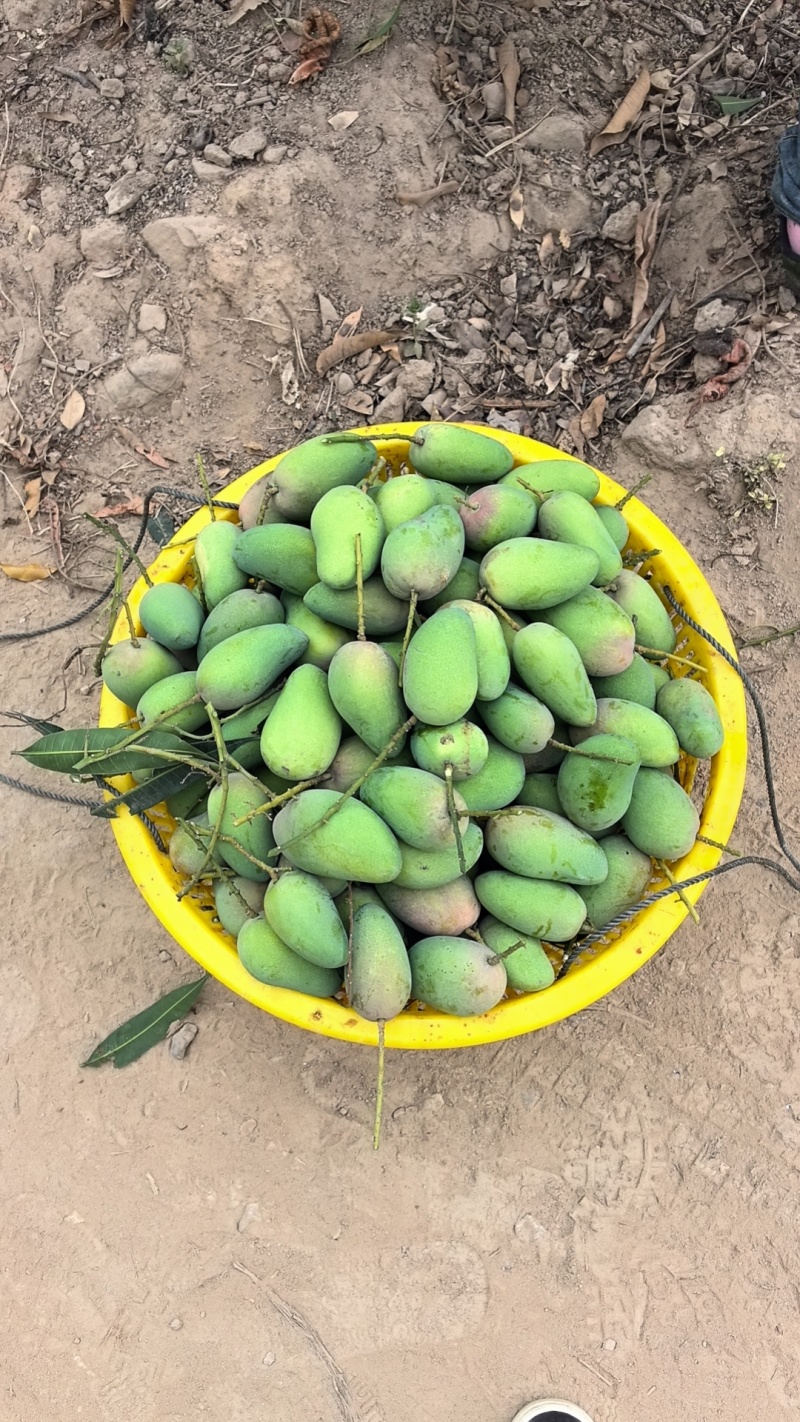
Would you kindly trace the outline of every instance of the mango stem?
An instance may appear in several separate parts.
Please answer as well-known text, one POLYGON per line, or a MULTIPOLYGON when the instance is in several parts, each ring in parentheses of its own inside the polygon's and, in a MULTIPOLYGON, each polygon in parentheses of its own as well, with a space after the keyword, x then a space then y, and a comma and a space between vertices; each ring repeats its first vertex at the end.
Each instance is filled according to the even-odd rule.
POLYGON ((217 521, 214 502, 206 474, 204 462, 201 454, 198 451, 195 456, 195 461, 199 482, 200 482, 209 512, 211 521, 217 521))
POLYGON ((695 907, 688 898, 684 890, 678 886, 678 882, 675 878, 665 861, 656 859, 655 863, 667 879, 670 884, 674 886, 677 894, 683 903, 696 926, 700 924, 700 917, 695 907))
POLYGON ((416 610, 418 595, 417 591, 413 590, 411 596, 409 607, 409 611, 399 660, 398 677, 398 684, 402 688, 404 666, 408 646, 411 638, 413 622, 416 610))
POLYGON ((211 865, 221 832, 223 819, 227 804, 229 785, 226 747, 222 735, 218 714, 211 704, 206 702, 206 709, 211 725, 219 760, 219 770, 221 790, 219 808, 205 851, 204 857, 199 868, 185 884, 178 895, 179 902, 198 884, 211 865))
POLYGON ((582 750, 579 746, 569 745, 551 738, 547 744, 557 749, 562 750, 568 753, 595 760, 607 761, 612 763, 630 766, 633 762, 622 758, 599 752, 582 750))
POLYGON ((124 552, 130 561, 134 563, 149 588, 153 586, 152 580, 143 561, 113 523, 107 523, 84 511, 83 517, 102 532, 111 536, 115 542, 124 552))
POLYGON ((614 507, 618 510, 622 509, 628 501, 650 482, 652 478, 652 474, 646 474, 618 501, 614 507))
POLYGON ((379 1148, 382 1122, 384 1093, 385 1057, 385 1023, 383 1019, 378 1019, 378 1068, 375 1115, 373 1137, 373 1148, 376 1152, 379 1148))
POLYGON ((635 651, 644 656, 649 656, 660 659, 665 659, 674 663, 687 666, 705 675, 705 669, 699 664, 691 659, 682 657, 674 653, 670 653, 657 649, 638 644, 635 644, 635 651))
POLYGON ((237 828, 260 816, 271 812, 303 791, 312 788, 329 777, 325 771, 318 775, 299 782, 280 794, 249 811, 245 815, 234 820, 233 825, 237 828))
POLYGON ((495 613, 511 627, 515 631, 521 630, 522 624, 517 623, 508 613, 505 609, 484 591, 483 601, 491 607, 495 613))
POLYGON ((459 818, 455 803, 453 784, 453 766, 448 762, 445 766, 445 781, 448 813, 455 838, 459 867, 459 871, 462 876, 466 875, 467 869, 459 823, 459 818))
POLYGON ((366 640, 363 586, 363 561, 361 537, 361 533, 356 533, 355 540, 356 582, 357 608, 357 639, 362 642, 366 640))

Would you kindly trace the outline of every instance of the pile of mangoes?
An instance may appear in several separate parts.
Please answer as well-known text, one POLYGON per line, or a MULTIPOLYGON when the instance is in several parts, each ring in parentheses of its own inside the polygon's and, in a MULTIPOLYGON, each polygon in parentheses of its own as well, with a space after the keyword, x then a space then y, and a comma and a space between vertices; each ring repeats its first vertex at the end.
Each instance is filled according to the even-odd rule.
POLYGON ((369 439, 345 435, 319 436, 290 451, 241 500, 240 525, 217 518, 201 529, 194 546, 192 587, 165 582, 148 589, 138 609, 147 636, 117 642, 103 659, 102 678, 141 723, 190 739, 215 723, 230 757, 226 773, 201 802, 196 788, 167 803, 179 819, 168 850, 175 869, 190 877, 212 877, 219 922, 236 940, 242 965, 259 981, 325 998, 345 989, 351 1007, 370 1020, 392 1019, 413 999, 452 1015, 482 1014, 510 993, 540 991, 553 982, 559 947, 602 927, 645 894, 655 861, 676 861, 693 846, 699 823, 696 808, 674 775, 679 756, 712 757, 723 743, 721 720, 708 690, 675 659, 674 625, 649 581, 624 562, 628 530, 621 510, 597 502, 598 474, 574 458, 549 459, 518 467, 500 440, 455 426, 431 423, 414 434, 402 472, 390 476, 369 439))

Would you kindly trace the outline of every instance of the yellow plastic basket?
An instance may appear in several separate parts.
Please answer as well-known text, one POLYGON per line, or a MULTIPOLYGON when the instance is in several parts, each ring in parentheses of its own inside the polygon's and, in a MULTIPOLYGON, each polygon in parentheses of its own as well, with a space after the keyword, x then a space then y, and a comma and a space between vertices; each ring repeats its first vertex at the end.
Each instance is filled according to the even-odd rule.
MULTIPOLYGON (((386 1046, 418 1050, 472 1046, 531 1032, 572 1015, 603 997, 643 966, 673 934, 687 916, 687 907, 676 896, 644 909, 633 922, 575 966, 564 979, 540 993, 510 998, 482 1017, 455 1018, 415 1004, 385 1026, 386 1046)), ((177 901, 181 880, 142 822, 124 811, 111 823, 120 851, 141 894, 169 933, 200 965, 234 992, 269 1013, 314 1033, 376 1046, 378 1028, 335 999, 324 1000, 260 984, 240 965, 234 942, 214 921, 209 893, 177 901)), ((699 833, 721 844, 727 843, 741 802, 746 772, 746 715, 742 685, 736 673, 691 629, 679 629, 681 641, 705 670, 704 682, 719 708, 725 731, 724 746, 710 764, 699 833)), ((634 497, 625 507, 632 549, 660 549, 648 564, 657 591, 667 582, 686 611, 733 654, 734 648, 722 612, 706 580, 684 547, 651 511, 634 497)), ((193 539, 210 516, 206 508, 191 518, 169 543, 149 570, 152 581, 180 581, 187 572, 193 539)), ((494 436, 510 450, 517 465, 566 456, 547 445, 480 426, 466 426, 494 436)), ((387 436, 410 437, 419 426, 407 423, 359 431, 372 437, 385 460, 397 470, 409 447, 387 436)), ((721 851, 699 841, 673 869, 676 877, 687 878, 717 865, 721 851)), ((100 708, 100 726, 116 726, 133 713, 104 688, 100 708)), ((225 498, 237 502, 253 482, 276 466, 279 455, 244 474, 226 490, 225 498)), ((626 491, 601 474, 601 499, 613 503, 626 491)), ((147 585, 142 578, 133 588, 128 602, 134 619, 147 585)), ((174 823, 163 808, 152 815, 167 839, 174 823)), ((113 641, 130 635, 123 615, 115 626, 113 641)), ((686 899, 696 903, 705 885, 687 890, 686 899)), ((689 783, 695 766, 689 761, 682 766, 684 783, 689 783)), ((131 788, 132 780, 119 780, 119 789, 131 788)))

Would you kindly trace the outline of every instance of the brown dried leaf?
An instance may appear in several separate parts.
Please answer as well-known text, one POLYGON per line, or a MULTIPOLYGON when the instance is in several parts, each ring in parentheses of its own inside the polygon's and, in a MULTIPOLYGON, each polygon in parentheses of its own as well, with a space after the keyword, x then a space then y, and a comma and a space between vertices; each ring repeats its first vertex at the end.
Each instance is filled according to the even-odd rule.
POLYGON ((514 44, 510 37, 505 37, 497 49, 497 60, 505 95, 505 109, 504 113, 505 121, 513 127, 515 123, 515 101, 517 88, 520 76, 520 68, 514 44))
POLYGON ((596 438, 599 434, 607 405, 607 397, 603 394, 598 394, 581 414, 579 422, 581 433, 589 440, 596 438))
POLYGON ((30 520, 38 513, 42 493, 42 489, 43 481, 41 477, 36 477, 25 482, 24 489, 26 497, 24 504, 25 512, 30 520))
POLYGON ((38 563, 31 563, 23 565, 0 564, 0 570, 10 579, 23 582, 33 582, 45 579, 51 576, 53 571, 38 563))
POLYGON ((120 23, 130 29, 131 28, 136 6, 136 0, 119 0, 119 7, 120 23))
POLYGON ((346 315, 343 319, 335 335, 334 339, 345 339, 354 335, 357 330, 363 311, 363 306, 346 315))
POLYGON ((454 180, 449 180, 434 187, 416 192, 396 190, 396 199, 399 203, 423 207, 437 197, 453 194, 459 190, 460 184, 454 180))
POLYGON ((509 200, 509 216, 512 224, 519 230, 523 227, 525 215, 523 194, 519 186, 515 186, 510 195, 509 200))
POLYGON ((644 207, 638 215, 634 237, 634 285, 630 323, 630 330, 636 325, 642 314, 647 300, 649 289, 648 273, 656 246, 658 218, 662 199, 656 199, 644 207))
POLYGON ((543 236, 538 251, 538 258, 540 266, 547 266, 555 251, 555 242, 551 231, 547 231, 543 236))
POLYGON ((148 450, 142 445, 134 445, 134 451, 141 455, 155 466, 164 470, 168 470, 170 466, 167 459, 152 447, 148 450))
POLYGON ((374 398, 365 390, 356 389, 342 399, 339 403, 346 409, 354 413, 365 416, 371 415, 374 407, 374 398))
POLYGON ((572 441, 574 446, 575 451, 579 459, 584 460, 586 451, 584 435, 582 429, 582 416, 576 413, 569 422, 566 433, 572 441))
POLYGON ((105 518, 118 517, 128 515, 136 515, 141 516, 143 513, 143 501, 140 496, 139 498, 135 498, 128 502, 122 503, 112 506, 106 506, 97 511, 94 516, 97 518, 105 518))
POLYGON ((227 26, 237 23, 247 15, 266 2, 264 0, 236 0, 236 2, 222 22, 227 26))
POLYGON ((290 86, 294 86, 306 80, 323 71, 324 66, 319 57, 313 56, 302 61, 295 69, 289 78, 288 83, 290 86))
POLYGON ((602 130, 592 138, 590 145, 590 156, 594 157, 605 148, 623 141, 628 131, 639 115, 650 88, 650 75, 647 69, 643 68, 633 85, 625 96, 612 117, 602 130))
POLYGON ((359 117, 359 111, 349 110, 344 110, 335 114, 328 118, 328 124, 337 132, 343 131, 350 127, 359 117))
POLYGON ((85 401, 79 390, 73 389, 69 396, 61 413, 60 422, 67 431, 73 430, 81 421, 85 413, 86 408, 85 401))
POLYGON ((404 334, 401 330, 372 330, 342 339, 337 336, 330 345, 321 351, 316 360, 316 369, 318 374, 323 375, 334 366, 373 347, 391 344, 394 339, 404 334))

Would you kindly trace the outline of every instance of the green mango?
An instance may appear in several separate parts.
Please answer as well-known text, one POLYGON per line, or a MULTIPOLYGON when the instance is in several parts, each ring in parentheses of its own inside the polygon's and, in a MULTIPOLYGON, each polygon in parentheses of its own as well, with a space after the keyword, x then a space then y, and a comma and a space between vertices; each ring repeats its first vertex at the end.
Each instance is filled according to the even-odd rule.
POLYGON ((628 524, 619 509, 614 506, 595 503, 594 507, 604 527, 618 550, 622 552, 626 546, 629 536, 628 524))
POLYGON ((187 819, 201 814, 207 810, 208 784, 204 782, 191 781, 165 800, 165 805, 170 815, 176 820, 187 819))
POLYGON ((346 792, 369 768, 375 760, 375 753, 356 735, 341 739, 339 748, 328 770, 329 780, 329 787, 341 793, 346 792))
POLYGON ((294 669, 289 676, 261 733, 260 747, 263 762, 276 774, 288 780, 304 780, 322 774, 328 769, 339 747, 342 728, 341 720, 331 699, 325 672, 316 666, 306 665, 294 669))
POLYGON ((431 493, 434 503, 447 505, 458 512, 463 505, 464 501, 469 498, 470 492, 469 488, 460 486, 456 484, 434 479, 427 479, 426 483, 431 493))
POLYGON ((533 807, 518 807, 508 813, 489 820, 485 831, 487 851, 501 867, 513 873, 533 878, 578 885, 600 883, 607 877, 608 867, 602 849, 592 837, 566 819, 533 807))
POLYGON ((567 816, 559 798, 558 791, 558 775, 547 771, 527 774, 518 798, 518 804, 539 808, 562 817, 567 816))
POLYGON ((603 848, 609 867, 608 877, 602 884, 585 888, 582 893, 586 908, 588 922, 594 930, 601 930, 619 914, 638 902, 646 895, 652 872, 651 858, 634 847, 623 834, 614 834, 603 838, 603 848))
POLYGON ((221 785, 216 785, 209 795, 208 812, 211 825, 215 826, 221 812, 218 848, 220 855, 235 873, 244 878, 263 883, 268 880, 270 874, 253 862, 253 858, 265 863, 275 846, 269 816, 261 814, 241 825, 236 825, 235 821, 266 803, 269 797, 254 784, 249 776, 235 772, 228 775, 228 790, 223 809, 223 793, 221 785), (227 843, 226 839, 234 840, 234 844, 227 843))
MULTIPOLYGON (((382 638, 404 630, 408 619, 409 603, 395 598, 385 587, 380 577, 376 575, 366 581, 363 587, 363 610, 366 635, 373 638, 382 638)), ((336 590, 328 588, 324 583, 318 582, 304 596, 303 601, 317 616, 335 625, 354 631, 358 630, 358 602, 356 589, 336 590)))
POLYGON ((479 564, 469 557, 463 557, 454 576, 444 589, 431 599, 424 599, 419 602, 419 610, 426 618, 441 607, 455 600, 474 600, 480 591, 479 564))
POLYGON ((148 588, 139 605, 139 618, 148 635, 172 652, 188 650, 196 646, 203 622, 202 608, 187 587, 180 583, 164 582, 148 588))
POLYGON ((494 484, 472 491, 459 510, 465 532, 466 548, 482 556, 498 543, 530 534, 536 523, 537 513, 536 502, 521 489, 507 484, 494 484))
POLYGON ((656 700, 656 710, 670 725, 676 734, 680 747, 686 754, 701 759, 713 757, 721 748, 724 741, 724 730, 719 713, 711 695, 701 683, 687 676, 683 676, 670 681, 659 690, 656 700))
POLYGON ((633 624, 623 609, 604 592, 590 585, 559 605, 542 612, 541 619, 566 635, 574 643, 589 676, 609 676, 624 671, 633 659, 636 636, 633 624))
POLYGON ((398 526, 428 511, 436 501, 429 481, 415 474, 391 477, 373 485, 369 492, 380 514, 387 536, 398 526))
POLYGON ((517 467, 513 472, 513 476, 529 485, 538 494, 547 494, 562 490, 572 490, 591 502, 600 491, 600 477, 594 469, 579 460, 566 457, 559 459, 545 459, 517 467))
POLYGON ((488 754, 484 767, 474 775, 459 783, 459 790, 470 813, 504 808, 516 799, 523 785, 525 776, 525 763, 521 754, 503 745, 491 736, 487 736, 488 754))
POLYGON ((575 728, 570 731, 574 742, 579 745, 589 736, 604 733, 625 737, 635 745, 642 765, 647 767, 664 768, 674 764, 678 759, 680 750, 677 738, 671 726, 658 714, 639 704, 614 698, 600 698, 597 703, 597 716, 593 726, 588 728, 575 728))
POLYGON ((414 731, 411 740, 411 752, 414 760, 421 769, 444 779, 449 766, 454 781, 458 782, 476 774, 483 768, 488 757, 488 741, 482 729, 474 723, 460 719, 449 726, 424 726, 414 731))
POLYGON ((331 998, 342 985, 342 973, 340 969, 323 968, 311 963, 292 951, 275 933, 262 916, 245 921, 241 928, 237 940, 237 952, 243 967, 257 980, 271 986, 292 990, 320 998, 331 998))
POLYGON ((459 608, 442 608, 427 619, 411 638, 403 667, 403 693, 408 709, 423 723, 436 726, 448 725, 466 715, 476 698, 478 685, 476 640, 472 620, 459 608))
POLYGON ((235 710, 263 696, 277 679, 305 650, 308 638, 299 630, 281 623, 246 629, 224 640, 206 654, 197 672, 197 689, 203 700, 209 702, 218 711, 235 710))
POLYGON ((159 726, 163 729, 192 732, 207 724, 208 716, 202 700, 192 700, 198 696, 197 672, 185 671, 167 677, 150 687, 140 698, 136 708, 136 717, 141 727, 151 725, 160 717, 159 726), (192 701, 189 705, 182 704, 192 701))
POLYGON ((224 931, 236 939, 244 923, 263 914, 264 889, 263 884, 238 876, 234 878, 219 878, 214 885, 214 897, 217 916, 224 931))
MULTIPOLYGON (((328 687, 333 704, 342 718, 375 755, 383 751, 391 740, 398 735, 408 716, 398 685, 398 670, 391 656, 376 643, 367 641, 352 641, 338 650, 331 662, 328 673, 328 687)), ((395 745, 395 754, 402 750, 405 740, 405 732, 395 745)))
POLYGON ((662 687, 668 684, 671 680, 671 674, 668 668, 659 664, 658 662, 652 660, 647 662, 651 669, 655 688, 656 696, 662 687))
POLYGON ((524 493, 529 500, 534 504, 537 516, 542 500, 535 492, 530 482, 526 476, 526 472, 529 466, 520 466, 505 474, 498 482, 500 486, 511 487, 524 493))
POLYGON ((388 592, 401 599, 408 599, 415 593, 424 599, 435 596, 451 582, 459 568, 464 551, 464 530, 457 512, 443 505, 434 505, 431 509, 394 529, 387 537, 381 553, 381 575, 388 592))
MULTIPOLYGON (((372 772, 360 791, 361 800, 375 812, 404 843, 423 850, 433 850, 450 847, 455 843, 454 829, 449 815, 447 788, 442 779, 418 768, 384 766, 372 772)), ((461 835, 465 833, 468 821, 465 817, 465 805, 458 790, 453 790, 453 798, 461 835)))
POLYGON ((300 664, 311 664, 327 671, 335 653, 340 647, 353 640, 353 634, 345 629, 325 620, 310 609, 301 597, 285 592, 281 596, 287 625, 295 627, 306 635, 308 642, 305 650, 300 660, 300 664))
MULTIPOLYGON (((390 887, 401 889, 437 889, 458 879, 462 875, 456 845, 436 850, 421 850, 400 842, 402 869, 390 887)), ((470 821, 462 837, 462 846, 465 864, 468 871, 477 863, 483 848, 483 834, 480 827, 470 821)))
POLYGON ((562 490, 549 495, 542 505, 539 515, 538 528, 544 537, 569 545, 574 544, 590 548, 598 555, 599 567, 593 580, 594 584, 601 587, 611 582, 622 570, 622 561, 620 553, 594 507, 580 495, 570 490, 562 490))
MULTIPOLYGON (((313 878, 318 882, 334 900, 343 894, 347 887, 347 881, 339 877, 317 875, 313 878)), ((287 859, 282 856, 278 859, 277 868, 280 873, 293 873, 297 872, 287 859)))
POLYGON ((632 844, 644 854, 671 862, 682 858, 694 845, 699 828, 699 815, 691 800, 676 780, 658 770, 642 767, 636 778, 629 808, 622 820, 622 829, 632 844))
MULTIPOLYGON (((549 744, 541 752, 523 755, 526 776, 538 772, 549 771, 559 766, 567 752, 555 745, 549 744)), ((553 736, 553 740, 563 745, 569 745, 570 727, 556 715, 553 736)))
POLYGON ((244 573, 267 581, 283 590, 301 597, 318 582, 315 544, 310 530, 298 524, 285 523, 257 526, 239 533, 233 553, 236 564, 244 573))
POLYGON ((553 984, 555 977, 555 971, 539 939, 519 932, 508 925, 489 915, 485 915, 479 922, 478 930, 487 946, 497 955, 502 955, 509 989, 525 992, 541 991, 553 984))
POLYGON ((490 596, 504 608, 535 610, 551 608, 563 603, 589 586, 597 574, 599 563, 598 555, 591 549, 529 537, 510 539, 498 544, 486 554, 480 566, 480 579, 490 596))
POLYGON ((593 679, 592 685, 596 698, 611 698, 636 702, 651 710, 655 709, 656 691, 654 672, 654 664, 646 660, 636 652, 628 668, 615 675, 593 679))
POLYGON ((631 570, 624 570, 615 578, 611 597, 627 614, 635 626, 637 645, 652 649, 658 654, 673 653, 676 643, 676 633, 667 611, 654 589, 647 580, 631 570))
POLYGON ((259 734, 264 723, 273 710, 280 693, 274 692, 221 719, 220 723, 223 739, 227 744, 242 740, 247 740, 259 734))
POLYGON ((460 877, 436 888, 411 889, 398 887, 396 883, 382 884, 378 891, 383 903, 393 916, 419 933, 457 935, 474 925, 480 915, 481 907, 475 895, 471 881, 468 877, 460 877))
POLYGON ((239 504, 239 521, 245 530, 260 524, 267 524, 286 521, 272 502, 272 490, 271 475, 267 474, 258 479, 245 494, 239 504))
POLYGON ((507 987, 507 977, 504 965, 488 947, 473 940, 449 936, 432 936, 420 940, 409 949, 412 978, 412 997, 444 1013, 460 1017, 481 1015, 493 1009, 504 995, 507 987))
POLYGON ((383 820, 367 806, 354 798, 341 803, 341 796, 334 791, 314 789, 302 792, 282 807, 274 821, 273 830, 277 844, 293 865, 310 873, 370 883, 390 882, 400 872, 402 860, 397 839, 383 820), (339 805, 326 824, 319 823, 339 805))
POLYGON ((411 969, 403 937, 392 917, 382 906, 363 904, 354 915, 351 953, 346 985, 350 1005, 360 1016, 371 1021, 387 1021, 401 1013, 411 997, 411 969))
POLYGON ((581 754, 568 754, 560 766, 558 774, 558 794, 565 816, 577 826, 593 835, 610 828, 622 818, 629 805, 634 781, 640 765, 637 748, 633 742, 621 735, 611 734, 590 735, 579 747, 581 754))
POLYGON ((353 923, 358 910, 366 904, 373 904, 380 908, 382 912, 386 912, 377 891, 370 885, 351 883, 340 895, 336 896, 336 907, 346 931, 350 934, 351 916, 351 907, 353 923))
POLYGON ((181 673, 181 665, 173 654, 154 640, 147 638, 121 639, 110 647, 103 659, 101 667, 102 680, 107 689, 127 707, 135 707, 147 691, 165 678, 181 673))
POLYGON ((273 499, 277 511, 289 521, 302 522, 309 519, 316 504, 330 489, 345 485, 356 485, 366 478, 377 459, 376 447, 369 440, 347 440, 323 434, 306 441, 287 452, 271 472, 271 484, 275 491, 273 499))
POLYGON ((285 613, 280 601, 272 594, 245 588, 234 592, 217 604, 206 619, 201 631, 197 646, 198 660, 202 661, 213 648, 230 637, 253 627, 282 623, 285 619, 285 613))
POLYGON ((548 708, 531 694, 512 683, 500 697, 490 701, 478 700, 477 706, 482 719, 487 728, 502 745, 521 754, 538 752, 545 747, 553 735, 554 719, 548 708))
POLYGON ((578 650, 567 635, 546 623, 533 623, 521 629, 514 639, 512 656, 515 668, 524 685, 556 716, 573 725, 592 725, 596 715, 596 699, 578 650))
MULTIPOLYGON (((177 824, 170 838, 168 849, 169 859, 177 873, 191 877, 200 871, 207 861, 207 850, 211 831, 207 813, 203 813, 182 824, 177 824)), ((213 859, 208 865, 213 868, 213 859)))
POLYGON ((246 586, 248 578, 234 560, 234 553, 240 534, 238 526, 226 520, 217 519, 204 526, 197 535, 194 546, 194 559, 200 581, 203 602, 208 612, 233 592, 246 586))
POLYGON ((533 879, 498 870, 490 870, 478 876, 475 881, 475 892, 483 907, 493 916, 508 926, 536 938, 559 943, 571 940, 579 931, 586 916, 584 901, 575 889, 564 883, 533 879))
POLYGON ((316 876, 295 870, 282 874, 269 885, 264 898, 264 917, 275 933, 292 950, 308 961, 324 968, 341 968, 348 960, 348 938, 331 895, 316 876))
POLYGON ((502 620, 488 607, 473 600, 458 599, 444 603, 444 607, 458 607, 470 617, 475 635, 478 679, 477 697, 484 700, 492 700, 502 695, 508 685, 510 674, 510 657, 503 631, 502 620))
POLYGON ((362 581, 371 576, 378 566, 385 535, 383 521, 377 505, 364 491, 346 484, 330 490, 319 500, 311 514, 310 525, 316 549, 316 563, 319 580, 336 589, 354 588, 358 580, 359 557, 356 546, 360 542, 360 564, 362 581))
POLYGON ((411 438, 408 459, 413 469, 428 477, 448 483, 466 485, 493 482, 509 471, 513 464, 513 457, 499 439, 450 423, 441 422, 421 426, 411 438))

